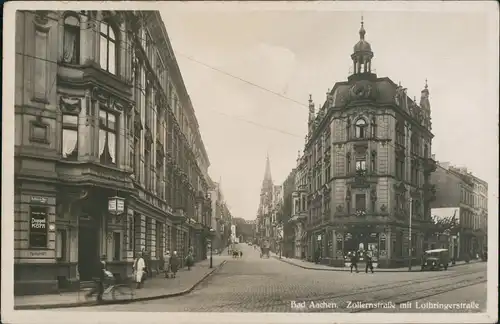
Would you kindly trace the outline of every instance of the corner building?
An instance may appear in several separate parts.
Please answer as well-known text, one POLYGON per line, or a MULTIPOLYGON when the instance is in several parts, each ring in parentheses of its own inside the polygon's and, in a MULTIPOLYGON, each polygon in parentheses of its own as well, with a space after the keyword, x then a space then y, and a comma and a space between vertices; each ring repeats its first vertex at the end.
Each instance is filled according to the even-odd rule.
MULTIPOLYGON (((307 202, 300 205, 308 211, 306 226, 307 236, 302 244, 310 260, 318 250, 321 257, 321 262, 335 266, 343 266, 347 252, 357 250, 371 250, 379 267, 398 267, 408 264, 410 245, 413 262, 418 263, 431 222, 429 202, 434 199, 435 188, 429 182, 430 175, 435 169, 435 163, 431 157, 432 134, 431 129, 431 113, 427 83, 421 93, 420 103, 408 97, 405 89, 386 77, 377 77, 372 68, 373 52, 370 45, 365 39, 366 32, 362 22, 358 41, 351 56, 353 63, 352 72, 347 81, 337 82, 327 94, 326 100, 316 113, 313 101, 309 99, 309 130, 306 140, 303 159, 307 174, 307 202), (412 232, 410 241, 408 226, 412 214, 412 232)), ((300 189, 295 196, 300 197, 300 189)), ((298 220, 301 212, 297 212, 298 220)))
POLYGON ((15 294, 37 293, 76 288, 83 282, 91 280, 92 261, 101 255, 106 255, 110 271, 122 278, 131 274, 134 256, 139 252, 144 251, 153 271, 162 269, 162 257, 166 250, 177 250, 183 258, 191 246, 197 259, 206 258, 206 237, 209 233, 211 205, 207 190, 209 160, 202 141, 196 117, 159 12, 121 11, 17 11, 16 16, 15 141, 15 294), (124 198, 113 205, 110 197, 124 198), (111 207, 121 212, 116 216, 109 212, 111 207))

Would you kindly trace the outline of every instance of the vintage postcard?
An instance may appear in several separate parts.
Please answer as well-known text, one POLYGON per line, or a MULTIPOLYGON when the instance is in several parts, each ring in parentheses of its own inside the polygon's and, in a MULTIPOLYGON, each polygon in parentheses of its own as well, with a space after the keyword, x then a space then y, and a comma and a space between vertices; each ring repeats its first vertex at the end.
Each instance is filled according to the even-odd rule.
POLYGON ((498 5, 494 2, 415 1, 257 2, 49 2, 7 2, 4 12, 2 215, 2 323, 165 323, 497 323, 498 250, 498 80, 499 34, 498 5))

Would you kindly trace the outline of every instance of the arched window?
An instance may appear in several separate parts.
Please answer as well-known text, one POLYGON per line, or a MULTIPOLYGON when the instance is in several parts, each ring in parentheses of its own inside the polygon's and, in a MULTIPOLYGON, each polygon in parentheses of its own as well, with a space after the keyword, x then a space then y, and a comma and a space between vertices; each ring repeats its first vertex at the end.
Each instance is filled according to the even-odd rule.
POLYGON ((356 133, 356 137, 359 138, 365 138, 367 134, 366 133, 367 124, 365 120, 361 118, 357 120, 355 124, 356 133))
POLYGON ((62 61, 65 63, 75 64, 79 64, 80 54, 80 22, 78 17, 74 14, 68 14, 64 19, 64 29, 63 48, 62 61))
POLYGON ((109 24, 105 22, 100 22, 100 64, 101 68, 109 72, 109 73, 116 74, 117 66, 117 41, 114 30, 109 24))

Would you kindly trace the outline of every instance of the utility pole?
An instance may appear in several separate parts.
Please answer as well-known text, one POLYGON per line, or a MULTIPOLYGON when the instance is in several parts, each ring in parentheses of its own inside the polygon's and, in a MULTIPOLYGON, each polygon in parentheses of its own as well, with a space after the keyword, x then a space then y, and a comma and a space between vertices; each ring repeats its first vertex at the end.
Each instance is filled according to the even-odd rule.
POLYGON ((413 199, 414 198, 410 197, 410 201, 409 220, 409 260, 408 271, 411 271, 412 269, 412 213, 413 199))

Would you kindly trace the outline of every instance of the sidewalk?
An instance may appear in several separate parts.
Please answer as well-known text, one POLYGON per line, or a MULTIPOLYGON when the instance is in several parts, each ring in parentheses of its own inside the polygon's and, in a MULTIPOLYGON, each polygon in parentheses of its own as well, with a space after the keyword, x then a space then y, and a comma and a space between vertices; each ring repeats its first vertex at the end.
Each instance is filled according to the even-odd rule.
MULTIPOLYGON (((151 278, 146 281, 143 288, 139 289, 133 289, 133 295, 120 300, 113 300, 109 294, 103 294, 104 305, 115 304, 166 298, 183 295, 189 293, 200 283, 215 271, 220 268, 227 262, 226 258, 217 256, 213 256, 213 268, 209 268, 209 259, 199 262, 189 271, 185 268, 178 271, 176 278, 165 279, 163 274, 158 274, 155 278, 151 278)), ((16 296, 14 300, 14 309, 19 310, 38 309, 61 308, 88 306, 98 306, 94 298, 87 301, 85 298, 86 291, 63 293, 54 295, 16 296)))
MULTIPOLYGON (((320 264, 316 264, 305 260, 291 258, 287 258, 283 257, 280 259, 278 255, 272 253, 272 257, 278 259, 278 260, 301 268, 311 270, 336 271, 350 271, 350 266, 349 262, 345 267, 334 267, 320 264)), ((376 272, 387 272, 391 273, 398 272, 408 272, 408 267, 401 268, 382 268, 384 269, 376 268, 376 272)), ((450 266, 450 268, 463 265, 466 265, 465 261, 459 261, 454 265, 450 266)), ((412 272, 420 272, 420 266, 415 264, 412 268, 412 272)), ((479 260, 471 260, 469 264, 480 262, 479 260)))

